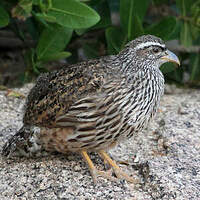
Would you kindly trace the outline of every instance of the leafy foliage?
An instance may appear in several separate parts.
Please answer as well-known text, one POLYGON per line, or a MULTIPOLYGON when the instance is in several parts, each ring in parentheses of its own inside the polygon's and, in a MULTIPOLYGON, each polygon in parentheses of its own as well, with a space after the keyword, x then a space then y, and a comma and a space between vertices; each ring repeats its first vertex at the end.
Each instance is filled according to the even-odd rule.
POLYGON ((0 14, 1 12, 0 17, 0 28, 8 25, 9 21, 9 16, 7 12, 4 8, 0 6, 0 14))
POLYGON ((31 38, 34 42, 34 46, 25 52, 24 57, 27 67, 25 75, 38 74, 49 69, 44 66, 50 61, 64 59, 71 63, 80 61, 80 48, 87 59, 98 57, 107 54, 116 54, 123 49, 127 42, 143 34, 152 34, 158 36, 167 41, 172 40, 178 41, 175 47, 182 63, 182 67, 177 69, 171 64, 167 63, 161 68, 167 79, 181 84, 185 83, 183 78, 186 74, 190 75, 186 83, 200 85, 200 0, 173 0, 171 1, 161 0, 69 0, 2 0, 0 4, 0 28, 5 28, 13 30, 18 37, 25 43, 31 38), (23 22, 25 28, 22 30, 17 24, 23 22))

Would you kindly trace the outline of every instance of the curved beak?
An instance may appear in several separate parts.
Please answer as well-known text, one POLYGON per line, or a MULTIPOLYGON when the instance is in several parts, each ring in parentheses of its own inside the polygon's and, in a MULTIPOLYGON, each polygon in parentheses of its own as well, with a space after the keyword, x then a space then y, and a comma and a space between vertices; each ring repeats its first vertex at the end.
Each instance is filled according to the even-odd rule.
POLYGON ((180 66, 180 62, 178 58, 175 54, 168 50, 166 50, 165 53, 165 55, 160 58, 166 61, 164 62, 171 62, 175 63, 180 66))

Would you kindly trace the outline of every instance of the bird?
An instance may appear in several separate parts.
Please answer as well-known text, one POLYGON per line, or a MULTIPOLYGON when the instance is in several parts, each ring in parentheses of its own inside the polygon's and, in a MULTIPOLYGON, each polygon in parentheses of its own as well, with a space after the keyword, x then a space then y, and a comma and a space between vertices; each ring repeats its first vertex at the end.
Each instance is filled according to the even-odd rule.
POLYGON ((83 158, 88 165, 95 184, 99 176, 111 179, 123 179, 132 183, 135 181, 131 176, 122 171, 115 161, 108 155, 107 150, 112 148, 120 142, 129 138, 145 129, 158 110, 160 100, 164 92, 164 77, 159 67, 166 62, 173 62, 180 66, 180 61, 176 55, 167 49, 163 40, 153 35, 143 35, 127 43, 124 48, 116 55, 105 56, 98 59, 90 60, 59 69, 60 70, 45 73, 40 75, 27 97, 25 105, 25 110, 23 120, 23 125, 20 130, 7 141, 3 147, 2 154, 7 157, 12 156, 32 156, 44 151, 51 152, 55 151, 65 154, 69 152, 75 152, 81 154, 83 158), (89 155, 90 152, 95 152, 108 164, 114 172, 115 176, 107 172, 96 168, 89 155))

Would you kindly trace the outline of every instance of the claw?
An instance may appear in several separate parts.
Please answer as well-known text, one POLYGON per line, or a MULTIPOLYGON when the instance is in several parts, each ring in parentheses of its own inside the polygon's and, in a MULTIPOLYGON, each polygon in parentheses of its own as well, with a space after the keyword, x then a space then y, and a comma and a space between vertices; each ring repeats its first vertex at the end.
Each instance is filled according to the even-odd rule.
POLYGON ((116 163, 114 160, 112 160, 106 152, 102 150, 99 151, 99 152, 103 159, 113 168, 114 172, 118 179, 124 179, 128 181, 129 182, 133 183, 137 183, 137 180, 134 179, 127 174, 123 172, 120 168, 116 163))
POLYGON ((122 171, 118 165, 108 156, 106 152, 102 151, 104 150, 99 151, 99 153, 104 160, 105 163, 110 165, 114 171, 114 172, 117 177, 117 178, 114 177, 108 172, 101 171, 96 169, 93 163, 87 153, 87 152, 82 150, 81 153, 82 157, 84 158, 87 163, 89 167, 90 172, 93 178, 94 183, 96 184, 97 182, 97 177, 100 176, 105 177, 105 178, 115 182, 119 182, 119 179, 124 179, 128 181, 129 182, 133 183, 137 183, 137 180, 134 179, 122 171))

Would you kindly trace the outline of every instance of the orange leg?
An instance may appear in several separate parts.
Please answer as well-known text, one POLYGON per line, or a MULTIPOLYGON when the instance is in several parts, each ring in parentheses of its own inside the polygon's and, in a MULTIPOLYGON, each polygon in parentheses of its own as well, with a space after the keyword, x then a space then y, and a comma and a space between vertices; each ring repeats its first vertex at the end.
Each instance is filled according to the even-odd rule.
POLYGON ((81 153, 82 156, 87 163, 89 167, 90 172, 93 178, 95 184, 97 181, 97 177, 100 176, 104 177, 112 181, 118 181, 120 179, 124 179, 128 181, 129 182, 134 183, 138 182, 132 178, 122 171, 121 170, 117 164, 107 155, 107 153, 102 150, 99 151, 99 153, 104 160, 104 162, 109 164, 113 169, 117 177, 117 178, 114 177, 110 175, 110 173, 98 170, 97 170, 87 153, 87 151, 82 150, 81 153))
POLYGON ((97 177, 100 176, 104 177, 112 181, 119 181, 116 178, 111 176, 110 174, 103 171, 97 170, 93 163, 88 155, 86 151, 83 150, 82 152, 81 150, 81 154, 84 159, 88 165, 89 167, 90 172, 93 178, 95 185, 97 182, 97 177))
POLYGON ((110 157, 105 151, 101 150, 100 149, 99 153, 104 160, 113 168, 114 172, 118 179, 123 179, 128 180, 126 181, 133 183, 135 183, 138 182, 131 177, 122 171, 118 165, 117 165, 115 161, 110 158, 110 157))

